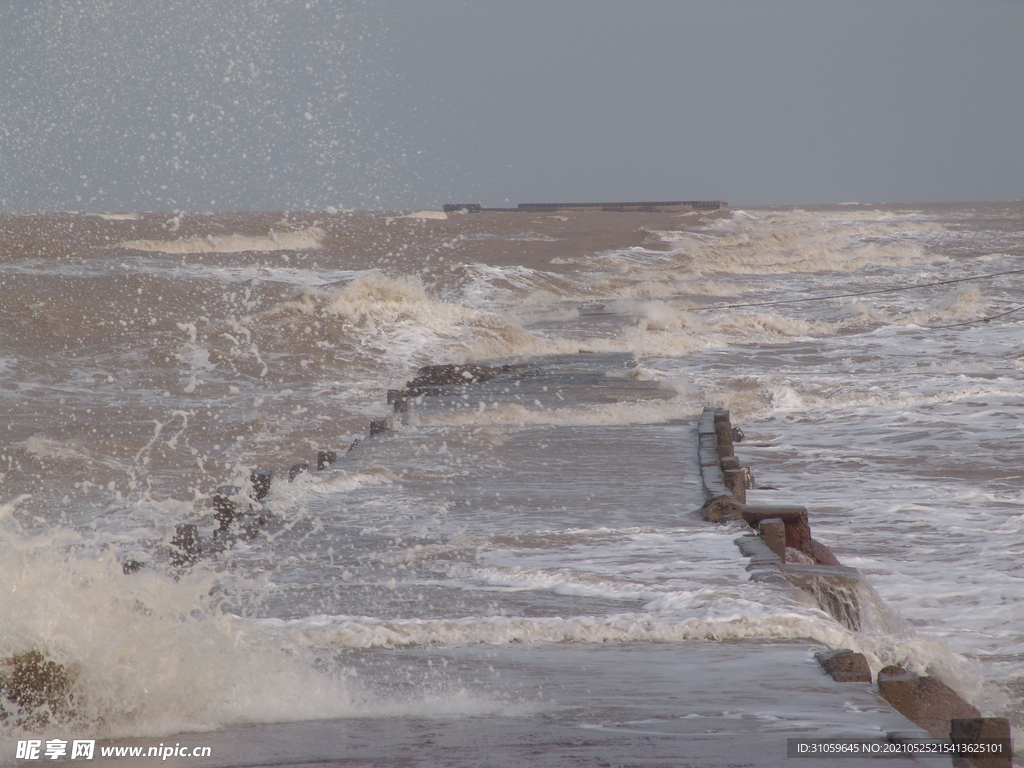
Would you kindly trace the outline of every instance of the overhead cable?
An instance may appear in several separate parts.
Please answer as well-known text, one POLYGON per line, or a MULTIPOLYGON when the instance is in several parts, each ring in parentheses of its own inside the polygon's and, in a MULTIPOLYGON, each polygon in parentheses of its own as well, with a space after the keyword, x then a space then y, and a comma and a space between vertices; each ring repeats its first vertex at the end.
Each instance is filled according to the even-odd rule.
POLYGON ((959 323, 940 326, 928 326, 932 330, 936 330, 961 327, 981 323, 987 323, 993 320, 1019 311, 1024 309, 1024 305, 1018 305, 1017 307, 998 314, 959 323))

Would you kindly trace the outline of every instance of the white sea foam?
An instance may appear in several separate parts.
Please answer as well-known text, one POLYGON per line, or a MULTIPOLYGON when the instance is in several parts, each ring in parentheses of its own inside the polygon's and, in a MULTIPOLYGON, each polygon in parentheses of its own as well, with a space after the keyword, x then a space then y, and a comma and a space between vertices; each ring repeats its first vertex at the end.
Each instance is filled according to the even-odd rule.
POLYGON ((439 360, 461 362, 467 360, 518 356, 527 354, 559 351, 563 346, 540 339, 510 319, 464 305, 432 298, 417 281, 372 273, 353 280, 341 287, 333 289, 309 288, 297 300, 289 302, 261 315, 264 320, 294 314, 320 317, 339 326, 362 346, 408 369, 430 361, 439 360))
MULTIPOLYGON (((984 694, 977 664, 949 652, 941 643, 913 636, 900 638, 851 632, 813 608, 795 605, 774 608, 744 600, 719 600, 701 606, 697 616, 670 610, 654 613, 623 613, 594 616, 535 618, 496 616, 432 620, 421 619, 389 620, 350 616, 313 616, 295 621, 262 620, 269 627, 285 629, 310 647, 389 648, 430 645, 574 643, 680 643, 692 641, 714 642, 744 640, 812 640, 830 648, 848 648, 864 653, 874 673, 889 664, 900 664, 914 672, 935 674, 973 700, 984 694)), ((669 608, 678 606, 670 594, 662 605, 669 608)), ((685 602, 690 604, 694 597, 686 595, 685 602)))
POLYGON ((308 250, 321 248, 321 240, 324 234, 323 229, 311 227, 301 231, 276 233, 272 231, 267 235, 242 235, 238 234, 222 236, 209 235, 203 238, 192 238, 180 240, 135 240, 122 242, 117 247, 135 250, 177 254, 221 253, 234 253, 250 251, 267 252, 287 250, 308 250))
POLYGON ((95 460, 79 447, 64 441, 55 440, 41 435, 32 435, 24 445, 24 449, 27 454, 46 460, 65 462, 84 465, 91 465, 95 460))
POLYGON ((72 677, 73 712, 102 736, 169 733, 185 729, 205 729, 233 722, 272 721, 346 713, 353 710, 352 695, 343 682, 312 673, 310 662, 297 647, 287 651, 282 639, 248 629, 248 622, 221 614, 208 594, 212 585, 210 575, 185 575, 176 581, 145 569, 129 578, 122 573, 120 564, 110 555, 74 556, 66 549, 74 540, 65 535, 30 540, 5 537, 2 562, 5 583, 18 584, 17 590, 4 590, 0 602, 6 625, 15 630, 0 637, 0 657, 35 651, 68 669, 72 677))
POLYGON ((443 211, 429 210, 421 210, 404 216, 401 218, 414 219, 446 220, 448 217, 447 213, 443 211))
POLYGON ((714 618, 673 620, 648 614, 629 613, 567 618, 521 618, 496 616, 458 619, 388 621, 364 617, 312 617, 291 622, 264 620, 269 627, 285 627, 300 634, 309 645, 319 647, 334 645, 355 648, 384 648, 434 644, 457 645, 477 643, 499 645, 514 643, 600 643, 714 641, 748 639, 814 639, 825 645, 841 645, 849 640, 848 634, 838 625, 831 625, 813 616, 783 613, 764 618, 745 615, 737 608, 735 613, 714 618))
POLYGON ((64 667, 70 676, 72 721, 49 726, 55 732, 85 724, 90 733, 103 739, 121 736, 159 736, 182 731, 202 731, 238 723, 271 722, 343 717, 416 716, 457 716, 473 714, 521 714, 524 706, 458 691, 424 689, 398 699, 369 689, 342 671, 315 672, 318 665, 305 640, 278 622, 254 621, 221 611, 214 574, 200 569, 173 579, 151 567, 127 577, 110 553, 72 554, 84 542, 65 531, 29 539, 6 532, 1 546, 3 582, 19 586, 0 593, 0 607, 9 631, 0 636, 0 658, 33 651, 64 667))
POLYGON ((884 260, 890 263, 904 263, 922 258, 922 245, 943 231, 940 224, 878 211, 851 211, 824 213, 791 210, 755 213, 736 211, 730 217, 714 220, 704 227, 705 232, 664 232, 658 233, 676 249, 692 258, 694 265, 704 271, 743 274, 784 273, 788 274, 826 270, 851 270, 884 260))
POLYGON ((534 307, 547 307, 576 293, 576 287, 569 281, 562 277, 521 266, 493 266, 482 264, 475 264, 467 266, 467 279, 461 290, 461 300, 471 306, 508 309, 514 307, 518 311, 527 311, 534 307))
POLYGON ((286 268, 275 266, 243 267, 215 267, 203 265, 191 264, 180 269, 179 275, 218 279, 228 283, 247 282, 255 280, 300 285, 320 286, 340 283, 368 274, 368 270, 338 270, 286 268))

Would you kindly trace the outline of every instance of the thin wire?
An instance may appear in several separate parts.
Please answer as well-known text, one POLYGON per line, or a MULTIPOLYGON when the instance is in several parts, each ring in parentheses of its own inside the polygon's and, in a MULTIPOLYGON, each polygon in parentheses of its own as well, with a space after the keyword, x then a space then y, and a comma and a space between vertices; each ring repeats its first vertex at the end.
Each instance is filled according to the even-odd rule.
POLYGON ((819 297, 806 297, 798 299, 723 305, 713 305, 691 308, 686 311, 698 311, 771 306, 819 301, 825 301, 843 298, 901 292, 922 288, 954 284, 987 279, 1009 275, 1024 274, 1024 269, 1015 270, 963 278, 891 288, 841 294, 819 297))
POLYGON ((929 330, 934 330, 954 328, 977 324, 978 323, 987 323, 993 320, 1019 311, 1024 309, 1024 305, 1020 305, 1012 309, 995 315, 955 324, 940 326, 929 326, 929 330))

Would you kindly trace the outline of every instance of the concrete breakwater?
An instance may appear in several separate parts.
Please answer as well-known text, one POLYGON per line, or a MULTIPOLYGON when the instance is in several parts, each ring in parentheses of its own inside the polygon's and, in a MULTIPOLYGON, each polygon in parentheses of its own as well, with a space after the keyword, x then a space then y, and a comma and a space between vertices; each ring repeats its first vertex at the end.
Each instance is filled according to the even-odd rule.
MULTIPOLYGON (((465 624, 510 627, 516 634, 486 647, 487 663, 495 663, 494 654, 508 658, 508 670, 522 669, 530 658, 549 653, 558 656, 556 677, 561 681, 574 664, 586 664, 588 672, 580 675, 581 694, 564 700, 571 705, 584 701, 591 708, 593 680, 598 677, 589 661, 598 653, 615 660, 607 665, 609 691, 615 691, 616 708, 621 701, 618 695, 633 695, 649 702, 651 710, 667 724, 661 730, 677 729, 690 734, 684 742, 661 737, 664 753, 675 758, 662 764, 678 764, 684 754, 692 764, 720 764, 691 760, 694 749, 714 741, 712 749, 728 751, 731 764, 772 764, 765 756, 772 753, 781 756, 777 742, 786 738, 775 717, 761 734, 755 715, 780 712, 804 732, 826 737, 855 733, 873 739, 877 734, 906 733, 912 725, 894 709, 880 705, 873 688, 865 685, 864 670, 849 662, 857 660, 852 654, 832 653, 829 659, 835 680, 861 680, 860 684, 846 688, 821 674, 812 656, 814 650, 836 644, 812 645, 800 639, 817 635, 781 635, 759 632, 736 636, 741 642, 707 642, 724 638, 718 631, 731 625, 727 617, 710 632, 689 633, 688 626, 697 627, 711 615, 703 609, 660 612, 661 608, 647 606, 652 596, 673 599, 687 592, 701 594, 713 584, 721 584, 727 602, 739 591, 759 600, 768 593, 767 603, 776 603, 770 593, 781 595, 781 589, 739 583, 746 580, 732 540, 737 536, 731 526, 724 528, 709 525, 692 512, 700 508, 702 491, 697 458, 693 410, 684 404, 675 411, 677 417, 665 422, 644 416, 624 425, 619 417, 609 427, 579 418, 581 411, 568 418, 556 409, 567 400, 577 406, 585 396, 597 404, 632 397, 665 398, 665 404, 680 402, 654 385, 643 384, 615 370, 630 370, 631 359, 597 359, 589 355, 576 355, 562 360, 546 359, 537 366, 461 365, 428 366, 417 373, 406 386, 388 394, 394 410, 389 425, 372 438, 366 438, 346 457, 343 450, 334 451, 337 464, 313 462, 315 451, 297 464, 294 489, 288 486, 292 457, 249 478, 251 484, 231 478, 242 489, 232 494, 218 493, 189 521, 199 526, 203 557, 214 553, 204 547, 223 542, 226 547, 232 534, 241 538, 262 509, 263 499, 255 498, 271 488, 267 501, 284 519, 267 519, 265 531, 288 521, 287 506, 277 504, 295 493, 304 499, 322 484, 329 487, 344 476, 378 463, 394 470, 402 485, 367 488, 365 497, 376 499, 390 493, 412 494, 423 499, 424 488, 436 491, 438 496, 461 505, 453 516, 453 525, 502 519, 498 526, 488 522, 469 531, 475 536, 480 529, 495 536, 493 548, 476 552, 505 551, 520 547, 536 564, 538 545, 549 546, 549 569, 529 573, 532 580, 539 574, 556 575, 574 591, 582 581, 571 581, 564 576, 576 576, 581 571, 564 566, 576 550, 568 549, 566 540, 583 535, 595 538, 595 546, 579 551, 579 561, 597 562, 591 555, 614 557, 629 568, 607 569, 603 572, 626 576, 611 587, 643 585, 646 593, 632 598, 619 597, 602 613, 605 595, 568 597, 559 587, 540 587, 537 599, 521 598, 522 580, 514 580, 507 605, 512 619, 484 617, 483 603, 444 613, 444 626, 461 630, 458 636, 448 640, 432 635, 418 635, 414 644, 395 651, 381 650, 390 665, 400 664, 400 657, 421 653, 425 661, 444 653, 455 659, 468 652, 465 645, 487 640, 480 631, 462 631, 465 624), (456 453, 440 459, 461 474, 448 474, 444 487, 439 487, 438 473, 398 475, 403 466, 426 467, 432 470, 447 447, 456 453), (529 410, 507 408, 513 416, 521 414, 527 421, 509 427, 489 428, 490 415, 498 415, 513 402, 532 406, 529 410), (477 481, 469 479, 465 495, 458 489, 462 474, 487 479, 479 483, 488 493, 500 491, 502 500, 516 494, 514 503, 491 503, 475 492, 477 481), (537 508, 555 508, 565 500, 570 507, 550 517, 533 517, 521 499, 532 495, 537 508), (639 570, 664 574, 669 567, 673 583, 659 590, 661 577, 640 580, 631 576, 639 570), (579 625, 598 628, 600 633, 565 633, 559 628, 579 615, 579 625), (737 733, 737 711, 751 715, 741 721, 760 733, 756 738, 737 733), (576 482, 596 496, 592 501, 576 493, 564 495, 563 488, 576 482), (736 753, 755 743, 761 759, 737 759, 736 753), (705 668, 709 654, 723 659, 714 675, 705 668), (606 622, 613 628, 620 623, 626 632, 610 636, 602 625, 606 622), (427 457, 426 462, 405 463, 404 457, 415 455, 427 457), (241 517, 226 522, 231 502, 241 517), (734 691, 711 704, 708 699, 723 690, 734 691), (621 517, 606 516, 604 509, 623 509, 621 517), (525 656, 519 655, 521 639, 529 644, 525 656), (543 420, 545 426, 530 427, 532 419, 543 420), (318 468, 326 473, 319 478, 310 474, 318 468), (624 555, 623 541, 634 554, 624 555), (539 620, 532 619, 531 611, 542 613, 539 620), (856 712, 847 706, 847 702, 855 702, 856 712), (666 694, 656 699, 658 687, 666 694), (486 401, 487 413, 478 406, 486 401), (723 731, 732 735, 726 743, 723 731), (615 494, 616 502, 604 501, 615 494), (649 666, 651 677, 642 675, 649 666), (705 556, 709 546, 714 556, 705 556), (530 632, 539 633, 530 641, 530 632), (228 531, 218 534, 223 525, 228 531)), ((69 682, 56 687, 49 682, 61 671, 47 666, 46 660, 27 657, 11 661, 11 694, 20 698, 26 710, 34 704, 36 690, 55 698, 74 685, 73 657, 64 657, 69 682)), ((475 574, 485 566, 505 584, 509 573, 500 566, 525 562, 502 553, 499 560, 481 560, 471 553, 463 559, 475 574)), ((734 476, 736 493, 752 497, 757 493, 732 451, 718 460, 734 476)), ((431 540, 412 538, 399 553, 423 557, 438 545, 447 546, 446 536, 431 540)), ((409 560, 401 560, 402 570, 387 571, 372 582, 379 583, 382 596, 396 593, 382 578, 399 573, 397 588, 401 600, 402 575, 409 560)), ((338 511, 339 506, 352 503, 350 498, 334 496, 323 501, 346 525, 351 513, 338 511)), ((631 711, 617 716, 627 723, 645 722, 644 731, 651 730, 648 713, 631 711)), ((351 537, 370 539, 365 518, 356 518, 351 537)), ((412 529, 407 519, 398 515, 389 531, 405 535, 412 529)), ((279 550, 281 537, 266 538, 260 535, 253 546, 279 550)), ((725 419, 711 420, 724 437, 740 436, 725 419)), ((431 617, 422 620, 417 611, 400 629, 418 631, 431 617)), ((832 623, 808 610, 807 626, 828 626, 832 623)), ((422 589, 422 572, 408 578, 414 586, 408 595, 412 597, 422 589)), ((598 731, 585 731, 622 739, 623 727, 598 731)), ((813 573, 814 564, 803 562, 795 546, 789 557, 813 573)), ((498 581, 483 578, 488 601, 498 581)), ((613 711, 586 719, 615 722, 613 711)), ((467 581, 459 560, 456 564, 459 587, 467 581)), ((451 549, 444 549, 442 568, 451 567, 451 549)), ((316 532, 310 542, 324 547, 326 537, 316 532)), ((343 593, 354 591, 348 582, 336 586, 343 593)), ((528 736, 534 750, 538 741, 533 728, 528 736)), ((634 743, 629 748, 634 761, 638 752, 634 743)), ((917 739, 925 738, 923 731, 913 729, 917 739)), ((808 524, 805 538, 814 541, 808 524)), ((787 597, 779 602, 783 609, 790 601, 787 597)), ((785 545, 785 520, 780 531, 785 545)), ((374 615, 388 615, 379 607, 374 615)), ((340 615, 349 615, 351 611, 336 611, 340 615)), ((741 630, 746 622, 734 622, 741 630)), ((761 537, 751 537, 757 544, 761 537)), ((652 738, 644 735, 629 738, 652 738)))
POLYGON ((539 213, 591 210, 610 212, 676 212, 713 211, 728 207, 728 202, 720 200, 692 200, 685 201, 602 202, 584 203, 522 203, 513 208, 487 208, 478 203, 450 203, 443 206, 444 213, 478 213, 486 211, 539 213))
MULTIPOLYGON (((813 537, 808 509, 798 505, 760 505, 747 498, 755 486, 752 472, 735 456, 735 444, 745 439, 742 430, 732 425, 728 411, 706 408, 697 425, 700 478, 706 502, 700 511, 709 523, 743 519, 753 532, 736 540, 741 552, 749 558, 750 579, 808 593, 821 609, 852 631, 899 632, 899 621, 856 569, 844 566, 828 546, 813 537)), ((895 710, 936 739, 957 744, 1000 744, 1003 754, 974 762, 978 765, 1010 765, 1010 733, 1008 719, 982 717, 980 711, 940 680, 931 675, 918 675, 895 665, 882 668, 874 678, 866 657, 847 648, 816 653, 819 664, 834 681, 842 683, 876 684, 874 691, 895 710)), ((543 375, 534 365, 448 365, 422 367, 403 389, 388 390, 387 399, 393 407, 393 416, 372 421, 369 434, 382 434, 408 419, 414 407, 438 395, 454 396, 499 378, 543 375)), ((891 740, 921 740, 921 733, 892 732, 891 740)))
MULTIPOLYGON (((216 554, 232 547, 237 539, 251 539, 279 522, 265 503, 274 482, 292 482, 311 471, 312 461, 303 460, 293 463, 285 472, 254 468, 244 486, 220 485, 205 503, 213 512, 214 528, 201 529, 199 524, 190 522, 177 525, 167 551, 168 560, 174 568, 187 568, 196 564, 201 557, 216 554)), ((393 407, 393 415, 369 420, 367 438, 386 435, 399 425, 409 412, 412 402, 429 395, 438 395, 473 384, 483 383, 502 375, 525 376, 536 370, 534 366, 523 364, 489 365, 476 364, 423 366, 403 389, 387 390, 387 403, 393 407)), ((315 463, 317 472, 323 471, 359 446, 361 439, 356 439, 343 451, 328 449, 318 451, 315 463)), ((141 563, 129 559, 121 565, 126 574, 134 573, 144 567, 141 563)))
MULTIPOLYGON (((735 540, 741 551, 750 558, 751 579, 798 588, 810 594, 824 611, 853 632, 863 631, 871 620, 886 622, 892 615, 856 569, 843 566, 831 550, 813 538, 806 506, 771 506, 748 503, 747 492, 754 484, 750 468, 741 467, 733 446, 744 438, 742 431, 732 425, 728 410, 705 408, 698 424, 698 452, 702 486, 707 500, 701 511, 707 521, 717 523, 729 520, 744 520, 755 533, 735 540)), ((956 744, 999 743, 1005 747, 1002 755, 974 758, 972 764, 980 766, 1011 766, 1010 729, 1007 718, 983 718, 981 712, 940 680, 932 676, 915 674, 892 664, 880 670, 876 678, 878 693, 895 709, 936 738, 956 744)), ((825 672, 838 682, 871 683, 871 670, 864 655, 845 649, 816 654, 825 672)))

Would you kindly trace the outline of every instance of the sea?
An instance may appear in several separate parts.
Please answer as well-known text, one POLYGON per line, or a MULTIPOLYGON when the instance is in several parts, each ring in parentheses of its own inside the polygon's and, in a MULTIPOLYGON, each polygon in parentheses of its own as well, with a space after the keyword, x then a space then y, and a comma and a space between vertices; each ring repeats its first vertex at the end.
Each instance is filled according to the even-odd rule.
POLYGON ((816 650, 849 648, 865 654, 874 673, 889 663, 938 677, 989 716, 1008 717, 1019 742, 1024 720, 1024 202, 756 207, 687 212, 328 210, 279 213, 52 213, 0 215, 0 714, 0 764, 28 764, 21 742, 61 740, 95 740, 96 762, 147 765, 155 759, 100 757, 101 746, 211 746, 208 757, 170 756, 168 765, 716 765, 788 765, 787 738, 878 737, 909 726, 867 684, 834 684, 813 660, 816 650), (807 506, 813 535, 863 576, 883 619, 846 627, 801 590, 753 579, 735 540, 751 532, 741 523, 704 521, 695 426, 704 407, 726 408, 744 436, 735 451, 754 476, 748 502, 807 506), (491 374, 396 396, 424 367, 469 364, 491 374), (30 653, 52 674, 38 697, 12 694, 12 674, 30 653))

